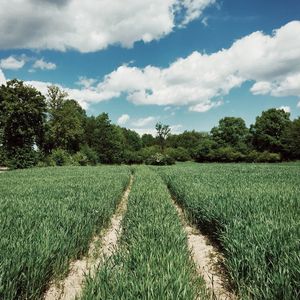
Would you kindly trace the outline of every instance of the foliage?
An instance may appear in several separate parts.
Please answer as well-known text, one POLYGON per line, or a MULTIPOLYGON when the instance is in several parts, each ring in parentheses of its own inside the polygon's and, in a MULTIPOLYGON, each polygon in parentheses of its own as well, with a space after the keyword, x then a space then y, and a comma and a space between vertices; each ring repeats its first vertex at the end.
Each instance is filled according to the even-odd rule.
POLYGON ((72 153, 74 153, 79 150, 84 131, 83 126, 85 118, 85 112, 75 100, 67 100, 68 94, 61 90, 55 86, 50 86, 48 89, 48 119, 46 125, 45 123, 46 132, 44 144, 44 149, 46 153, 51 151, 53 149, 60 148, 72 153))
POLYGON ((187 245, 187 239, 168 192, 167 188, 163 183, 161 178, 144 166, 136 168, 133 185, 129 195, 128 208, 123 223, 123 233, 117 253, 100 268, 94 278, 89 277, 82 296, 82 300, 95 299, 184 299, 196 299, 204 294, 204 288, 203 283, 196 280, 196 271, 190 259, 190 252, 187 245))
POLYGON ((46 108, 45 97, 33 87, 26 85, 21 81, 15 80, 7 81, 7 84, 0 87, 0 143, 2 146, 2 152, 4 152, 9 164, 13 167, 19 168, 32 166, 36 163, 34 157, 34 151, 32 150, 34 146, 40 146, 43 135, 43 126, 45 118, 46 108))
POLYGON ((143 157, 140 152, 136 151, 125 150, 123 159, 126 164, 139 164, 143 163, 143 157))
POLYGON ((219 125, 211 130, 211 134, 212 138, 218 145, 218 147, 223 148, 230 147, 240 152, 246 152, 248 147, 247 142, 249 138, 249 131, 246 126, 245 121, 241 118, 229 117, 225 117, 219 121, 219 125))
POLYGON ((191 160, 191 157, 188 150, 182 147, 177 147, 179 148, 167 148, 165 152, 165 154, 169 156, 175 160, 176 161, 184 162, 187 161, 191 160))
POLYGON ((71 157, 69 153, 66 150, 58 148, 58 149, 53 150, 52 155, 51 153, 51 158, 55 163, 56 166, 63 166, 71 164, 71 157))
POLYGON ((11 169, 22 169, 29 168, 34 166, 38 163, 39 157, 38 153, 34 150, 31 148, 20 148, 18 147, 11 151, 10 150, 9 158, 6 159, 5 164, 11 169))
POLYGON ((80 152, 85 155, 87 159, 88 165, 96 165, 98 161, 98 157, 97 152, 88 146, 86 145, 85 145, 81 147, 80 152))
POLYGON ((44 168, 9 172, 1 179, 0 192, 1 196, 0 201, 1 237, 0 241, 1 257, 0 276, 1 280, 0 291, 0 298, 8 300, 13 299, 42 299, 42 295, 51 280, 67 272, 70 261, 78 258, 87 252, 89 243, 95 233, 107 225, 128 182, 130 173, 128 167, 118 167, 102 166, 100 167, 84 167, 44 168))
POLYGON ((284 150, 284 134, 289 126, 290 122, 290 114, 283 110, 277 109, 270 109, 263 112, 261 116, 257 117, 255 124, 251 126, 250 130, 252 134, 252 142, 257 151, 267 151, 275 153, 282 153, 284 150))
POLYGON ((161 165, 159 166, 170 165, 175 164, 175 160, 171 157, 168 155, 160 153, 157 153, 151 156, 145 161, 147 165, 161 165))
POLYGON ((218 242, 225 256, 224 263, 233 287, 238 293, 240 299, 299 299, 300 294, 299 287, 299 220, 300 208, 299 204, 300 182, 300 168, 296 165, 277 165, 241 164, 237 165, 215 164, 189 164, 156 169, 162 175, 166 183, 177 200, 185 209, 191 220, 218 242))
POLYGON ((157 132, 157 137, 158 143, 161 149, 161 151, 164 151, 167 137, 169 136, 171 129, 169 126, 170 125, 165 125, 161 123, 157 123, 155 127, 155 128, 157 132))

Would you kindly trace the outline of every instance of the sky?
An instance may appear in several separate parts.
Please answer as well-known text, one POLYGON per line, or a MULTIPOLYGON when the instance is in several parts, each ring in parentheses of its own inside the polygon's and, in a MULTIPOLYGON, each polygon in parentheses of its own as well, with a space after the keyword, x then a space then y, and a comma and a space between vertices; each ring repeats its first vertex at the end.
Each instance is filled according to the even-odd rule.
POLYGON ((154 133, 155 123, 160 122, 170 125, 174 134, 188 130, 209 131, 224 116, 242 117, 248 126, 255 122, 256 117, 269 108, 280 108, 290 112, 292 120, 300 116, 300 0, 292 0, 119 0, 0 0, 0 84, 14 78, 22 80, 46 94, 47 86, 54 84, 62 88, 86 110, 88 115, 97 115, 106 111, 113 122, 141 133, 154 133))

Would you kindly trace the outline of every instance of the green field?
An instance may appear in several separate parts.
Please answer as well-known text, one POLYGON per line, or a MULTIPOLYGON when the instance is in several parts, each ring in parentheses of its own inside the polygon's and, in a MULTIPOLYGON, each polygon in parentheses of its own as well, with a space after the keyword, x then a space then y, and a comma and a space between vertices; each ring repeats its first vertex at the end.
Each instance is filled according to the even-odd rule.
POLYGON ((89 242, 95 233, 107 224, 115 209, 116 205, 129 181, 130 171, 128 167, 106 167, 96 168, 90 167, 82 168, 70 167, 68 168, 55 168, 14 171, 0 174, 0 230, 1 234, 0 249, 0 299, 39 299, 46 288, 51 279, 65 273, 68 269, 69 262, 87 251, 89 242))
POLYGON ((131 171, 134 179, 122 225, 123 229, 118 250, 97 272, 95 278, 88 277, 82 299, 194 299, 200 295, 202 299, 206 298, 204 283, 197 275, 187 245, 187 238, 172 202, 171 194, 184 209, 190 220, 215 241, 224 255, 226 272, 232 286, 241 299, 298 299, 300 280, 300 164, 208 164, 182 163, 171 167, 123 166, 76 167, 47 168, 13 171, 0 174, 0 299, 41 299, 51 280, 65 277, 69 262, 85 254, 93 236, 107 225, 129 181, 131 171))

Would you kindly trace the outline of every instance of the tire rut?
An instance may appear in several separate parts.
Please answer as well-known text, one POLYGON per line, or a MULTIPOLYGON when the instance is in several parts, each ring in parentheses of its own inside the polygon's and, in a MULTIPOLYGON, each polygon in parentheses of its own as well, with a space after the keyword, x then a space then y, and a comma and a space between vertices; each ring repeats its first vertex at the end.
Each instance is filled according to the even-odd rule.
POLYGON ((225 259, 220 252, 210 243, 208 238, 200 232, 201 231, 194 226, 191 226, 188 222, 182 209, 172 197, 173 203, 176 209, 185 231, 187 235, 188 241, 188 246, 191 252, 193 260, 197 270, 197 272, 204 280, 208 289, 209 294, 211 295, 211 299, 226 300, 231 300, 238 298, 225 287, 229 285, 228 284, 219 263, 225 259))
POLYGON ((112 216, 109 228, 103 229, 101 233, 93 238, 90 244, 87 256, 75 261, 70 264, 69 272, 66 278, 59 282, 53 282, 45 294, 43 300, 71 300, 79 298, 83 288, 86 275, 94 276, 96 271, 103 262, 115 253, 118 247, 118 240, 122 230, 121 225, 122 220, 127 207, 128 198, 131 188, 133 180, 133 175, 131 175, 129 184, 123 195, 114 215, 112 216))

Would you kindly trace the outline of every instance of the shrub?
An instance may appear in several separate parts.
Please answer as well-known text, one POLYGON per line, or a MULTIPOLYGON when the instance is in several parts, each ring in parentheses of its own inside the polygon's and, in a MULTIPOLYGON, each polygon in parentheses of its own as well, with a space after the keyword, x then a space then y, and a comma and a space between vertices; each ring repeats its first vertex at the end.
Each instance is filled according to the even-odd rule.
POLYGON ((140 164, 144 162, 143 157, 140 152, 136 151, 134 151, 126 150, 124 153, 124 163, 129 164, 140 164))
POLYGON ((210 160, 216 162, 238 162, 243 161, 245 160, 245 156, 243 154, 231 147, 222 147, 212 151, 209 155, 210 156, 210 160))
POLYGON ((7 166, 11 169, 21 169, 28 168, 32 167, 36 165, 39 159, 38 154, 36 151, 31 148, 27 147, 29 148, 18 148, 14 149, 14 151, 9 153, 9 156, 7 160, 7 166))
POLYGON ((71 160, 70 156, 68 152, 62 149, 59 148, 54 150, 53 151, 50 158, 51 159, 54 161, 57 166, 62 166, 70 164, 71 160))
POLYGON ((82 153, 87 157, 88 163, 90 165, 96 165, 98 162, 98 156, 97 152, 93 149, 87 146, 83 146, 80 151, 82 153))
POLYGON ((166 150, 166 154, 173 158, 174 160, 183 162, 191 160, 191 158, 188 150, 182 147, 177 147, 179 148, 167 148, 166 150))
POLYGON ((72 164, 74 165, 87 166, 89 163, 88 157, 82 152, 80 151, 76 153, 71 157, 72 164))
POLYGON ((280 162, 281 161, 281 157, 280 154, 276 153, 271 153, 267 151, 261 152, 260 152, 253 150, 248 154, 246 158, 247 162, 270 163, 280 162))
POLYGON ((151 156, 147 159, 146 160, 146 164, 151 165, 156 165, 160 166, 165 165, 170 165, 175 164, 175 160, 171 157, 167 155, 165 155, 161 153, 157 153, 151 156))

